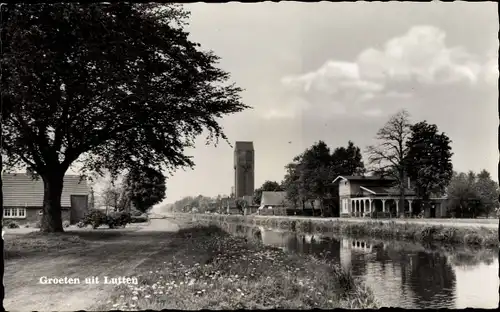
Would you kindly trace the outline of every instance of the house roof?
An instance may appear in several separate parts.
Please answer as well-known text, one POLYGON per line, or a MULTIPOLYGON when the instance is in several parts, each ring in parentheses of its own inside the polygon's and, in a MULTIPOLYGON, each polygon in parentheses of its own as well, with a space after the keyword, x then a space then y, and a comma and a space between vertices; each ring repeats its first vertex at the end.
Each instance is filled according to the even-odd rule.
POLYGON ((286 196, 286 192, 281 192, 263 191, 262 194, 261 199, 260 206, 270 205, 271 206, 277 206, 286 204, 287 201, 286 196))
MULTIPOLYGON (((400 191, 399 188, 395 187, 391 187, 373 186, 360 186, 361 189, 366 191, 374 195, 399 195, 400 191)), ((407 195, 415 195, 416 193, 412 190, 405 188, 404 192, 406 196, 407 195)))
MULTIPOLYGON (((28 175, 24 173, 10 173, 8 174, 2 174, 3 203, 4 207, 14 206, 33 207, 40 207, 43 205, 44 185, 42 179, 34 180, 28 175)), ((85 179, 80 182, 80 175, 65 175, 63 183, 63 191, 61 199, 61 207, 71 207, 70 195, 88 195, 90 191, 85 179)))
POLYGON ((334 183, 341 179, 345 180, 354 181, 375 181, 379 180, 388 181, 395 181, 396 179, 388 177, 374 176, 339 176, 332 182, 334 183))

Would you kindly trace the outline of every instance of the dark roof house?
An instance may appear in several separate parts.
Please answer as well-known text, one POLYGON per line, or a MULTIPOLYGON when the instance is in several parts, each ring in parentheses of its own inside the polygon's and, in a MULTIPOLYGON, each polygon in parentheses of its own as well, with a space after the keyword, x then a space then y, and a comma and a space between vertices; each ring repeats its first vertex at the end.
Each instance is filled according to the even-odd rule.
MULTIPOLYGON (((42 179, 34 180, 28 175, 24 173, 10 173, 8 174, 2 174, 2 186, 4 203, 4 207, 41 207, 43 203, 44 189, 44 185, 42 179)), ((71 207, 70 195, 88 195, 90 190, 85 180, 80 181, 80 176, 76 175, 66 175, 64 178, 63 190, 61 198, 61 207, 71 207)))
POLYGON ((286 193, 286 192, 263 191, 262 194, 261 199, 260 206, 284 206, 287 204, 286 193))
MULTIPOLYGON (((11 173, 7 174, 2 174, 3 208, 3 217, 6 219, 14 219, 21 222, 39 222, 43 214, 44 183, 42 179, 35 180, 29 175, 25 173, 11 173)), ((90 191, 86 181, 80 179, 79 175, 65 175, 63 183, 63 188, 61 198, 61 216, 63 220, 73 223, 80 221, 88 210, 88 199, 90 191)))

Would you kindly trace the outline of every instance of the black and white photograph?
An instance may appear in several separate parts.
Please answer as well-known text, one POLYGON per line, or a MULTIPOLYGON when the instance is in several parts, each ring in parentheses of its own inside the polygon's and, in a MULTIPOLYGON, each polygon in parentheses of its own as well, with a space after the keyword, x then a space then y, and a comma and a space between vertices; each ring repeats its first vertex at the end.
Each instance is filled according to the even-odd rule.
POLYGON ((376 309, 387 307, 430 309, 498 308, 500 300, 499 247, 499 19, 497 2, 395 2, 269 2, 165 3, 114 2, 0 3, 1 210, 3 261, 0 284, 2 307, 8 311, 77 311, 335 309, 376 309))

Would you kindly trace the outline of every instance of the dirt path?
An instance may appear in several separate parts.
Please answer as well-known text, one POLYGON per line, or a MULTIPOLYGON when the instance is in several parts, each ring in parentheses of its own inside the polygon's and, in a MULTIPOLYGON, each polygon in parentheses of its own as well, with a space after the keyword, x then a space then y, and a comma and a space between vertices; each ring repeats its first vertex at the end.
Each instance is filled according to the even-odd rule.
POLYGON ((107 300, 107 295, 116 285, 102 283, 105 277, 134 277, 134 270, 140 265, 153 256, 157 257, 161 253, 168 254, 171 233, 177 231, 179 227, 170 220, 152 220, 148 226, 132 231, 128 231, 114 237, 101 240, 97 238, 86 247, 72 248, 59 253, 40 254, 19 259, 5 260, 5 269, 4 282, 6 292, 4 302, 5 309, 15 311, 23 310, 53 311, 88 310, 99 301, 107 300), (40 282, 41 277, 56 278, 79 278, 81 284, 44 284, 40 282), (100 283, 86 284, 85 277, 96 277, 100 279, 100 283))

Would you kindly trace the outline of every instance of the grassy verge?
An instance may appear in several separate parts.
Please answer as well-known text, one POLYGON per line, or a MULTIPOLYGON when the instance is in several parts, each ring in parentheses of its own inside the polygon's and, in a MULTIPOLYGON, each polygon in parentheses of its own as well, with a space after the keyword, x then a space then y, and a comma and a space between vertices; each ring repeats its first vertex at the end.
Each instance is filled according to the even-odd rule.
POLYGON ((140 285, 119 285, 107 303, 96 307, 99 310, 119 309, 123 310, 168 309, 196 310, 201 309, 268 309, 279 308, 300 309, 323 308, 376 308, 377 304, 370 290, 346 272, 322 259, 288 254, 278 249, 272 249, 255 242, 249 242, 242 238, 231 236, 216 227, 206 226, 196 226, 189 228, 184 228, 174 235, 170 248, 172 252, 170 258, 152 259, 137 268, 140 285))
MULTIPOLYGON (((472 228, 437 225, 429 225, 413 223, 382 222, 378 221, 354 222, 334 220, 315 220, 293 219, 293 217, 279 218, 267 218, 247 216, 204 215, 193 215, 188 218, 194 218, 202 222, 218 224, 232 223, 266 227, 272 229, 279 229, 289 231, 305 233, 327 233, 346 234, 352 236, 370 237, 384 239, 407 240, 421 242, 437 242, 454 245, 461 245, 474 247, 497 248, 499 245, 499 235, 498 230, 484 227, 476 227, 472 228)), ((183 216, 175 216, 181 218, 187 218, 183 216)))
POLYGON ((34 253, 39 253, 51 251, 62 251, 70 248, 79 247, 84 247, 89 244, 87 241, 83 240, 78 236, 65 233, 57 234, 43 234, 39 232, 34 232, 29 234, 17 235, 8 235, 4 242, 4 259, 11 259, 34 253))
POLYGON ((20 257, 36 256, 38 254, 44 254, 50 252, 55 252, 66 251, 70 249, 82 249, 88 247, 94 247, 113 238, 121 237, 126 233, 132 230, 111 230, 111 231, 79 229, 77 232, 71 231, 60 233, 44 233, 37 231, 24 234, 6 234, 4 241, 4 259, 8 260, 20 257))

